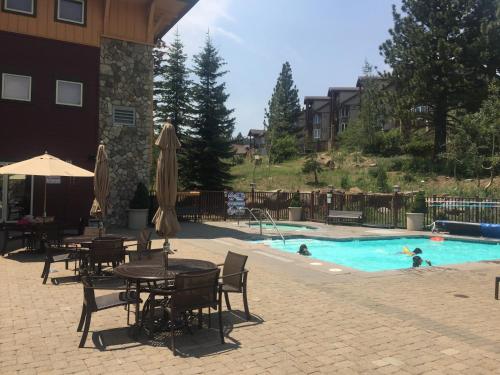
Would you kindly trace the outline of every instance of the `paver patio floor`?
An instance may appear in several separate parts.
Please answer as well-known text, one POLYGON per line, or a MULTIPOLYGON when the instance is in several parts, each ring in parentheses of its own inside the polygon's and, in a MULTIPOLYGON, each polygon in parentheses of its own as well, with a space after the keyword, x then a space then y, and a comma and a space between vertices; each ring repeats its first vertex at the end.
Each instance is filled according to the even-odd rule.
MULTIPOLYGON (((354 374, 500 374, 500 301, 493 299, 493 283, 495 275, 500 275, 500 265, 493 263, 479 263, 469 267, 449 267, 371 274, 355 273, 335 273, 312 266, 302 257, 288 254, 281 256, 262 245, 253 245, 236 240, 236 230, 197 224, 183 225, 182 237, 171 241, 178 252, 174 257, 192 257, 222 263, 228 249, 249 255, 249 305, 254 318, 249 323, 242 319, 241 295, 231 295, 234 314, 224 310, 226 345, 219 345, 216 327, 193 330, 193 335, 187 333, 178 339, 179 355, 175 358, 159 337, 153 340, 142 337, 136 342, 127 335, 125 310, 118 308, 94 313, 85 349, 77 349, 81 334, 76 332, 82 301, 82 288, 80 284, 42 285, 40 275, 43 265, 41 256, 14 253, 6 258, 0 258, 0 374, 141 374, 293 374, 297 373, 354 374)), ((69 275, 62 264, 57 264, 55 276, 69 275)))

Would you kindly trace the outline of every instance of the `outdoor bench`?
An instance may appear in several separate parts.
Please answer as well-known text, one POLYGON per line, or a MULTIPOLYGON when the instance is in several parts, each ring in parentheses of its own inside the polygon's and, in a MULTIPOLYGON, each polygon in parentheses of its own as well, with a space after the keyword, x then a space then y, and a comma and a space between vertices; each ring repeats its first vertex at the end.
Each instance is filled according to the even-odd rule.
POLYGON ((327 224, 331 222, 352 222, 361 223, 363 218, 363 212, 361 211, 347 211, 333 210, 329 210, 329 214, 328 215, 325 219, 325 223, 327 224))
POLYGON ((197 222, 201 221, 201 218, 198 207, 188 206, 185 207, 176 207, 176 211, 178 219, 181 220, 187 221, 192 220, 192 221, 197 222))

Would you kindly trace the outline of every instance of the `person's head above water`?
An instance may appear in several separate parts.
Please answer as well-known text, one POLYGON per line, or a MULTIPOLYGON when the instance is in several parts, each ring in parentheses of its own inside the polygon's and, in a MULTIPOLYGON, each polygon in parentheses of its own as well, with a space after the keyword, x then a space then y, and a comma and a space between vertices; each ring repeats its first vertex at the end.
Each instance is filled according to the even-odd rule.
POLYGON ((422 250, 419 248, 415 248, 413 252, 415 254, 422 254, 422 250))
POLYGON ((299 251, 303 251, 308 249, 306 244, 301 244, 299 248, 299 251))

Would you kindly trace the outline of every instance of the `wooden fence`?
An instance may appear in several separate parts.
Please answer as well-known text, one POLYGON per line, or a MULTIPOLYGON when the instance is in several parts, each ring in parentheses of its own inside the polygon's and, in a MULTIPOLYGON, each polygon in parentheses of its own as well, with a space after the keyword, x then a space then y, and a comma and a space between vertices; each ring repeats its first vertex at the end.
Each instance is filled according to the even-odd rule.
MULTIPOLYGON (((377 227, 406 228, 406 213, 413 200, 413 195, 407 194, 346 194, 333 192, 329 204, 327 193, 314 192, 310 193, 299 193, 303 207, 303 216, 304 220, 323 222, 329 210, 363 211, 363 224, 377 227)), ((500 223, 500 199, 449 197, 434 196, 426 198, 428 211, 425 217, 425 223, 429 224, 438 219, 474 222, 500 223)), ((226 191, 203 191, 199 192, 179 192, 176 206, 180 220, 200 220, 215 221, 236 219, 227 214, 227 202, 226 191)), ((246 200, 246 207, 266 209, 274 220, 288 220, 288 207, 294 193, 290 192, 255 192, 245 192, 246 200)), ((150 220, 157 208, 156 198, 152 192, 151 201, 150 220)))

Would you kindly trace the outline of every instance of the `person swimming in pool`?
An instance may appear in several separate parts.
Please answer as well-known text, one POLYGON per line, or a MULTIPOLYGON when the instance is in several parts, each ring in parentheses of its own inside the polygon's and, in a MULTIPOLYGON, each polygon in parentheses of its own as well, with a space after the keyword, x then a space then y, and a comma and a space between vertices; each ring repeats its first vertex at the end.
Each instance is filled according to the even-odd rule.
POLYGON ((298 251, 298 254, 305 256, 310 256, 312 255, 305 244, 301 244, 298 251))
POLYGON ((412 267, 415 268, 420 267, 424 261, 430 266, 432 266, 431 261, 427 260, 423 260, 420 255, 424 254, 420 248, 415 248, 415 249, 412 253, 413 255, 412 259, 413 263, 412 267))

